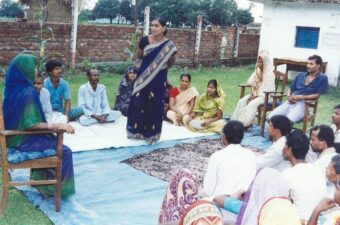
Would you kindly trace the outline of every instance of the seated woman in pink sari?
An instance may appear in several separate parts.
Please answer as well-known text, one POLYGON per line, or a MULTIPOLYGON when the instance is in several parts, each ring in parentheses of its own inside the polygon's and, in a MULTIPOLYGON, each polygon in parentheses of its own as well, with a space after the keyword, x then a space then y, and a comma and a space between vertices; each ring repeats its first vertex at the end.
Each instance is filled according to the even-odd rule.
POLYGON ((173 124, 178 126, 183 125, 182 120, 183 116, 188 115, 191 113, 195 105, 195 101, 197 96, 198 96, 198 93, 195 87, 190 87, 191 78, 190 74, 181 74, 180 79, 180 86, 178 87, 173 87, 170 91, 169 95, 170 99, 169 104, 170 109, 167 112, 167 118, 171 120, 173 124))

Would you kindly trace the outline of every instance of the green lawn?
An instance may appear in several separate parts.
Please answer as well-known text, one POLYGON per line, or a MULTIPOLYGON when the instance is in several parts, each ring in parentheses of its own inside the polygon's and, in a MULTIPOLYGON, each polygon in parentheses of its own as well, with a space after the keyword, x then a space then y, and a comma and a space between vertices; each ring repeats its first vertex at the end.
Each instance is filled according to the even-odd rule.
MULTIPOLYGON (((231 115, 239 98, 240 90, 237 84, 245 82, 253 70, 254 65, 250 65, 250 66, 220 69, 218 68, 194 70, 189 70, 189 72, 192 76, 192 85, 196 87, 200 94, 201 94, 205 91, 207 83, 210 79, 215 79, 219 80, 226 94, 225 115, 231 115)), ((37 209, 27 201, 23 194, 15 189, 11 189, 9 197, 6 212, 6 216, 0 218, 0 225, 14 225, 18 224, 35 225, 39 225, 52 224, 49 220, 41 211, 37 209)), ((339 88, 335 88, 331 87, 328 95, 321 96, 317 116, 317 124, 323 123, 330 124, 330 119, 333 109, 336 104, 339 104, 340 94, 339 88)), ((101 83, 105 84, 107 88, 107 92, 110 104, 113 107, 118 85, 121 79, 121 75, 111 74, 102 74, 101 79, 101 83)), ((78 87, 87 81, 85 73, 83 75, 68 77, 66 77, 70 85, 72 100, 72 104, 76 106, 77 100, 77 95, 78 87)), ((172 69, 169 74, 169 81, 174 85, 179 85, 179 76, 182 70, 172 69)), ((4 82, 0 81, 0 91, 3 93, 4 82)))

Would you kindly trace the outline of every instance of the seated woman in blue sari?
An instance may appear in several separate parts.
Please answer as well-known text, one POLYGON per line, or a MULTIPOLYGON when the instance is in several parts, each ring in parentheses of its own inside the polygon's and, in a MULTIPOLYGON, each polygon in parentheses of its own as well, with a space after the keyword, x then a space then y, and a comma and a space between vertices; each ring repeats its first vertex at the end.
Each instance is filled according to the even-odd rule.
POLYGON ((177 50, 173 42, 165 37, 166 31, 166 23, 161 19, 156 19, 152 21, 151 30, 152 34, 142 38, 139 44, 139 50, 137 56, 140 61, 136 62, 135 67, 138 68, 137 78, 134 84, 134 87, 129 107, 127 127, 127 137, 133 139, 141 139, 145 140, 150 144, 157 142, 160 138, 162 127, 162 119, 164 108, 164 101, 166 89, 167 69, 175 63, 175 54, 177 50))
POLYGON ((120 83, 118 91, 116 98, 114 109, 119 111, 125 116, 127 116, 130 102, 133 90, 133 85, 136 79, 136 74, 133 67, 129 67, 126 72, 121 82, 120 83))
MULTIPOLYGON (((34 80, 37 75, 36 65, 37 61, 35 56, 31 54, 20 54, 14 58, 9 67, 6 77, 5 89, 3 107, 5 125, 5 129, 10 130, 29 130, 52 129, 58 129, 63 130, 69 133, 74 133, 74 128, 67 124, 51 123, 47 123, 44 115, 38 94, 33 85, 34 80)), ((55 149, 56 145, 56 137, 47 135, 28 135, 26 136, 19 135, 6 138, 8 147, 21 151, 43 151, 47 149, 55 149)), ((62 196, 65 197, 75 193, 72 152, 67 146, 63 146, 62 165, 62 196)), ((50 179, 54 178, 54 171, 47 169, 36 169, 32 171, 32 179, 50 179)), ((55 185, 41 185, 36 187, 45 195, 55 195, 55 185)))

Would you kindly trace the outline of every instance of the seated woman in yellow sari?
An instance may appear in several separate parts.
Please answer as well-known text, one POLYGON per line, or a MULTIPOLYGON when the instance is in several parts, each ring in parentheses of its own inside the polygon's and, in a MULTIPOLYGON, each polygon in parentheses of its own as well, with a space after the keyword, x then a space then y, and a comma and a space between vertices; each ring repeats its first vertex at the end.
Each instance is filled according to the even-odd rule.
POLYGON ((225 99, 225 95, 223 91, 220 87, 217 80, 212 80, 208 81, 207 90, 205 94, 201 95, 192 113, 183 117, 183 122, 187 128, 193 131, 200 132, 211 132, 220 133, 225 123, 224 124, 223 116, 225 99))
POLYGON ((191 113, 195 105, 195 101, 197 96, 198 96, 198 93, 195 87, 190 87, 191 78, 190 74, 181 74, 180 79, 180 86, 178 87, 174 87, 170 90, 169 95, 170 99, 169 104, 170 109, 167 112, 167 118, 171 120, 173 124, 178 126, 183 125, 182 120, 183 116, 188 115, 191 113))

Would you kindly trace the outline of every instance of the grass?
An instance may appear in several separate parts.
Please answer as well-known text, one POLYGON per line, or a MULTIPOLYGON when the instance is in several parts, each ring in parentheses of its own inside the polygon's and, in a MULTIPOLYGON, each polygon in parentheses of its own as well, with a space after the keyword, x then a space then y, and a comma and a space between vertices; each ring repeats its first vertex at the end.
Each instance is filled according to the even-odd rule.
MULTIPOLYGON (((244 83, 252 72, 255 65, 249 65, 249 66, 229 68, 217 68, 193 70, 189 70, 189 72, 192 76, 192 86, 196 87, 201 95, 206 89, 207 82, 211 79, 218 79, 226 94, 225 115, 231 115, 239 98, 240 90, 237 84, 244 83)), ((40 210, 36 208, 25 198, 21 192, 11 188, 5 217, 0 218, 0 225, 8 225, 25 224, 40 225, 52 224, 50 220, 40 210)), ((329 94, 321 96, 317 115, 316 124, 330 124, 331 122, 330 118, 335 105, 339 104, 340 94, 339 88, 330 87, 329 94)), ((110 105, 113 106, 118 86, 122 76, 115 74, 108 74, 106 73, 101 75, 101 83, 106 85, 110 105)), ((71 76, 64 78, 69 82, 72 99, 72 105, 76 105, 77 101, 78 86, 88 81, 85 74, 78 76, 71 76)), ((168 78, 171 84, 175 85, 179 85, 179 74, 183 71, 178 69, 174 69, 170 71, 168 78)), ((0 80, 0 93, 3 93, 4 86, 4 82, 0 80)))

